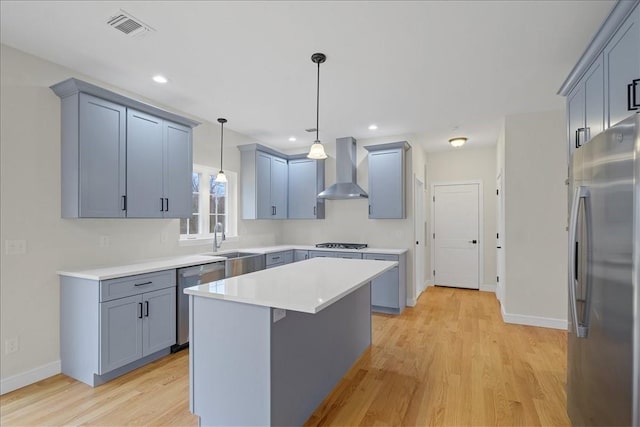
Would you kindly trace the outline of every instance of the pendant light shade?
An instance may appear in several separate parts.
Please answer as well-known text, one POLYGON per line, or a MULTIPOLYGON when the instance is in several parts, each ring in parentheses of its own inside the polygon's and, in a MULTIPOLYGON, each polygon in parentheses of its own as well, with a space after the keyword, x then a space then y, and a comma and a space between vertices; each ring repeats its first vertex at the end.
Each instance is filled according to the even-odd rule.
POLYGON ((221 163, 220 170, 215 179, 215 182, 221 183, 225 183, 227 182, 227 178, 225 174, 224 173, 222 165, 223 165, 223 131, 224 125, 227 121, 227 119, 223 118, 218 118, 217 120, 221 125, 221 140, 220 145, 221 157, 220 161, 221 163))
POLYGON ((319 95, 320 73, 320 64, 326 61, 326 55, 322 53, 314 53, 311 57, 313 63, 317 64, 317 100, 316 105, 317 109, 316 120, 316 138, 307 156, 308 158, 317 160, 326 159, 327 157, 323 146, 319 139, 319 95))

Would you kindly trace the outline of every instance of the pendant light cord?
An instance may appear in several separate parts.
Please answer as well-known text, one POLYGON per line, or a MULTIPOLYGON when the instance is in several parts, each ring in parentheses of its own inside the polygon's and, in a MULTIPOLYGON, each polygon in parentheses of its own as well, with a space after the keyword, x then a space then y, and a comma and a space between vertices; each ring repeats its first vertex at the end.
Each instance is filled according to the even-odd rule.
POLYGON ((320 62, 317 63, 318 68, 317 75, 317 102, 316 133, 316 143, 320 142, 319 139, 319 95, 320 75, 320 62))
POLYGON ((223 169, 223 135, 224 123, 221 123, 221 165, 220 170, 222 173, 223 169))

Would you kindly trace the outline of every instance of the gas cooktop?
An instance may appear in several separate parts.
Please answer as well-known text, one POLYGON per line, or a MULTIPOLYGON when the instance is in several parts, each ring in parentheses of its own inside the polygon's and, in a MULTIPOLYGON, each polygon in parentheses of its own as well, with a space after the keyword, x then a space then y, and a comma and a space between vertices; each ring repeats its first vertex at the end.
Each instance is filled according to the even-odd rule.
POLYGON ((335 243, 331 242, 329 243, 324 243, 316 244, 317 249, 318 248, 326 248, 347 249, 362 249, 367 247, 368 245, 367 244, 357 243, 335 243))

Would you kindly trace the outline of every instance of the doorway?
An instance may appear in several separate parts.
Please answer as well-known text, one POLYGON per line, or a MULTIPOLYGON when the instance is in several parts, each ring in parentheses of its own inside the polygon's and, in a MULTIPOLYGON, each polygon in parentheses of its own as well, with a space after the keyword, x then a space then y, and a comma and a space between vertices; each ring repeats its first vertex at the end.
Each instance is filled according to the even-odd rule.
POLYGON ((472 289, 479 289, 481 273, 481 254, 482 190, 480 182, 467 182, 463 183, 433 184, 432 220, 433 240, 432 260, 433 270, 433 281, 435 285, 472 289))

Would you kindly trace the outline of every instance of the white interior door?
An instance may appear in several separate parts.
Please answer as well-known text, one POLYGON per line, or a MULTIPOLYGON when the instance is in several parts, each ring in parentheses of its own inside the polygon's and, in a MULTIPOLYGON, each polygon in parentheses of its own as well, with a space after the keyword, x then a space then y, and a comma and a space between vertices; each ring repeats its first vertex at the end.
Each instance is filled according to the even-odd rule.
POLYGON ((479 237, 479 183, 471 183, 470 184, 434 185, 434 281, 436 285, 475 289, 479 289, 480 244, 479 237))
POLYGON ((414 210, 415 256, 414 267, 415 287, 415 293, 416 299, 424 289, 425 285, 425 216, 424 193, 424 183, 416 177, 414 179, 414 210))

